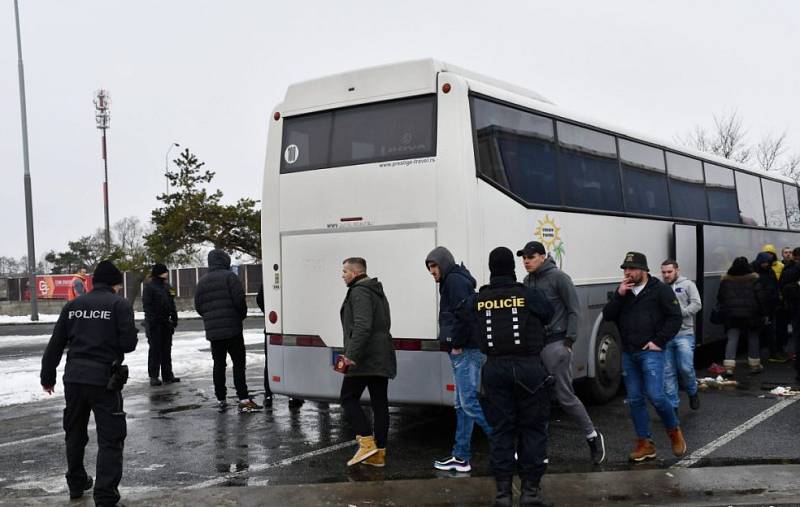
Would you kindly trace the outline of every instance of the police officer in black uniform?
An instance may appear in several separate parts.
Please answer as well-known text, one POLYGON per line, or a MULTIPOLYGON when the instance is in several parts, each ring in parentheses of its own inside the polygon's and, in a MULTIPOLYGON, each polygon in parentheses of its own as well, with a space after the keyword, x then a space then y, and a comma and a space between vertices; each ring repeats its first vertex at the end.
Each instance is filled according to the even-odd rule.
POLYGON ((180 378, 174 376, 172 368, 171 350, 173 334, 178 322, 177 312, 174 299, 175 291, 167 281, 169 271, 165 264, 155 263, 151 270, 151 279, 144 287, 142 297, 143 308, 145 315, 145 328, 149 346, 148 357, 148 370, 151 386, 158 386, 163 384, 159 377, 159 370, 164 383, 171 383, 180 382, 180 378))
POLYGON ((101 261, 93 274, 93 291, 65 304, 62 310, 42 359, 41 384, 45 392, 53 393, 56 381, 56 369, 61 360, 64 349, 68 348, 67 359, 63 378, 66 403, 63 425, 66 433, 67 470, 66 477, 71 499, 79 498, 94 484, 84 467, 84 452, 88 439, 87 428, 90 412, 93 412, 97 431, 98 451, 96 466, 97 479, 94 485, 94 499, 97 506, 117 506, 120 496, 117 488, 122 475, 123 446, 126 435, 126 423, 121 390, 127 376, 127 367, 121 364, 125 353, 134 351, 137 343, 137 330, 131 305, 116 293, 122 286, 122 273, 109 261, 101 261))
POLYGON ((486 418, 492 427, 490 464, 496 480, 497 492, 494 506, 512 506, 512 476, 518 472, 522 482, 520 506, 536 506, 551 505, 539 495, 540 478, 545 474, 547 454, 547 429, 550 407, 548 377, 539 356, 544 344, 544 324, 552 318, 553 309, 541 288, 526 287, 516 281, 514 255, 507 247, 497 247, 489 255, 490 283, 480 289, 472 305, 483 352, 488 356, 482 371, 482 391, 481 402, 486 418))

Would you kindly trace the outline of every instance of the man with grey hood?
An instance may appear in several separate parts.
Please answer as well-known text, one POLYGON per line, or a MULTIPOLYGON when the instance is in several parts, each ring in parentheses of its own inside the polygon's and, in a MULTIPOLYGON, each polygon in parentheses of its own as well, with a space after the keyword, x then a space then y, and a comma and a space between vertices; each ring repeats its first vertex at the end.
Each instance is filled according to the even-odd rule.
POLYGON ((580 424, 590 450, 591 459, 594 464, 601 464, 605 458, 604 436, 597 431, 583 404, 575 394, 572 383, 573 357, 572 347, 577 338, 579 301, 575 287, 570 277, 556 266, 555 261, 548 255, 542 243, 535 241, 530 241, 516 255, 522 257, 524 267, 528 273, 523 282, 525 286, 538 288, 544 291, 555 310, 553 318, 545 327, 545 346, 541 354, 541 358, 548 373, 555 378, 554 392, 562 409, 580 424))
POLYGON ((476 281, 463 264, 457 265, 451 251, 440 245, 430 252, 425 261, 425 265, 439 287, 440 298, 439 313, 439 339, 449 352, 452 366, 455 386, 454 404, 456 412, 457 422, 454 446, 450 456, 433 462, 437 470, 464 472, 469 472, 471 468, 471 436, 475 423, 479 425, 488 437, 491 433, 491 428, 484 415, 477 396, 480 379, 480 373, 485 357, 480 350, 479 338, 472 326, 457 325, 456 310, 475 294, 476 281))
POLYGON ((661 266, 662 280, 672 288, 681 307, 682 321, 681 327, 676 336, 667 343, 665 350, 664 378, 665 384, 665 393, 677 413, 679 403, 679 381, 686 391, 689 399, 691 410, 699 409, 698 385, 694 368, 694 353, 695 344, 694 321, 695 316, 702 307, 702 301, 698 290, 694 282, 681 275, 678 263, 673 259, 666 259, 661 266))

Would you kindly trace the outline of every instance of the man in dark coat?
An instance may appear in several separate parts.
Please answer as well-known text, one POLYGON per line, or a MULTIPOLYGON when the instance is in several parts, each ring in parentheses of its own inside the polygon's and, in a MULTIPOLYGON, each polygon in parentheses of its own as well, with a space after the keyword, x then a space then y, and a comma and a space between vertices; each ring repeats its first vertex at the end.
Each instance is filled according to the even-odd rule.
POLYGON ((213 362, 213 381, 219 409, 223 410, 227 407, 226 396, 226 359, 229 354, 233 363, 234 384, 239 401, 238 408, 240 413, 252 412, 263 408, 255 403, 249 396, 245 373, 246 359, 242 321, 247 317, 247 307, 244 289, 237 275, 230 270, 230 256, 220 249, 213 249, 208 255, 209 272, 199 280, 195 291, 194 302, 196 310, 203 320, 207 340, 210 340, 213 362))
POLYGON ((795 357, 796 380, 800 383, 800 349, 800 246, 793 250, 793 261, 783 272, 780 279, 780 287, 781 293, 784 299, 784 304, 790 317, 792 328, 792 339, 794 343, 795 357))
POLYGON ((645 399, 649 399, 661 419, 671 441, 672 451, 675 456, 682 456, 686 451, 686 445, 676 413, 665 393, 664 384, 665 346, 681 329, 682 317, 680 304, 671 288, 650 275, 645 255, 638 252, 628 252, 621 266, 624 271, 624 278, 603 310, 604 319, 615 323, 620 333, 623 351, 622 364, 628 405, 637 436, 636 448, 628 457, 635 462, 656 458, 656 449, 650 431, 650 418, 645 399))
POLYGON ((173 333, 178 323, 177 312, 174 299, 174 291, 167 281, 170 273, 164 264, 156 263, 151 270, 151 280, 145 284, 142 295, 142 301, 145 318, 144 324, 149 346, 148 357, 148 370, 151 386, 158 386, 163 383, 159 379, 159 370, 165 383, 173 383, 180 382, 180 378, 174 376, 172 368, 171 350, 173 333))
POLYGON ((121 371, 125 353, 134 351, 137 344, 137 334, 132 306, 124 299, 115 293, 122 288, 122 273, 109 261, 103 260, 95 268, 92 291, 69 302, 63 307, 43 356, 40 380, 45 393, 53 394, 56 382, 56 370, 66 347, 68 351, 63 379, 66 404, 63 416, 63 425, 66 435, 67 472, 66 477, 71 499, 78 499, 93 486, 93 481, 84 468, 84 453, 88 438, 88 425, 90 414, 94 414, 97 436, 96 481, 93 494, 96 506, 116 506, 120 498, 118 486, 122 476, 123 448, 127 430, 121 390, 124 381, 109 384, 113 371, 121 371))
POLYGON ((347 420, 354 429, 359 448, 346 465, 350 466, 360 463, 381 467, 385 465, 386 446, 389 426, 388 393, 388 381, 396 376, 396 358, 390 332, 391 322, 389 305, 381 283, 375 278, 369 278, 365 259, 353 256, 343 261, 342 278, 348 288, 346 296, 340 310, 344 339, 343 359, 347 367, 339 398, 347 420), (374 432, 361 407, 360 399, 365 389, 368 389, 373 412, 374 432))
POLYGON ((455 387, 454 400, 457 421, 454 445, 450 455, 433 463, 437 470, 467 472, 471 471, 471 439, 474 425, 478 424, 487 436, 491 436, 491 428, 484 415, 478 399, 480 372, 486 357, 480 350, 479 338, 474 328, 469 328, 462 332, 456 332, 456 309, 475 293, 476 281, 463 264, 457 264, 451 252, 442 245, 433 249, 425 259, 425 265, 439 287, 439 342, 448 350, 452 367, 455 387))

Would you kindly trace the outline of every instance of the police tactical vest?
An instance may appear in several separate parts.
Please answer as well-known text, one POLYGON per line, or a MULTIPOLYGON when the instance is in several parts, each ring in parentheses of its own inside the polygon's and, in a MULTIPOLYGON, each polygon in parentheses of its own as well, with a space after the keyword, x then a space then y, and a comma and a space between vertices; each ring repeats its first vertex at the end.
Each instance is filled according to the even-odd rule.
POLYGON ((543 344, 543 327, 537 318, 530 313, 526 307, 526 288, 520 283, 495 287, 485 286, 481 288, 475 303, 475 309, 478 315, 478 322, 481 338, 481 348, 484 353, 491 356, 514 355, 526 355, 537 354, 541 351, 543 344))

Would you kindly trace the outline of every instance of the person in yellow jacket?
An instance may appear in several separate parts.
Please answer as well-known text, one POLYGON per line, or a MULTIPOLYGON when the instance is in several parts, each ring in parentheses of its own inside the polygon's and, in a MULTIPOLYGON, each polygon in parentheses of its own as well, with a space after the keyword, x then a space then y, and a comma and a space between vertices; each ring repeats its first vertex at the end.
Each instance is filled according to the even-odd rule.
POLYGON ((760 252, 766 252, 771 253, 773 257, 773 261, 771 267, 775 274, 778 281, 784 268, 784 264, 780 261, 778 255, 777 250, 773 244, 765 244, 760 252))

